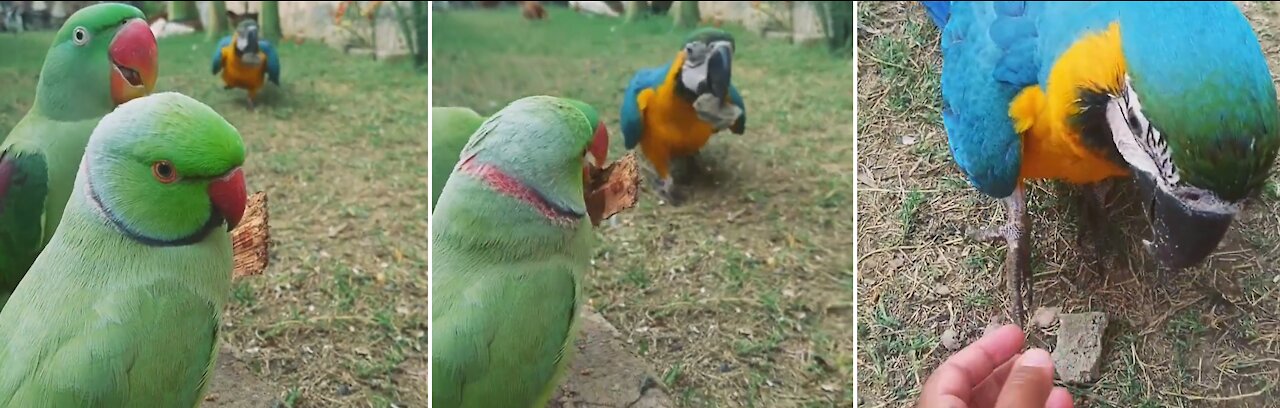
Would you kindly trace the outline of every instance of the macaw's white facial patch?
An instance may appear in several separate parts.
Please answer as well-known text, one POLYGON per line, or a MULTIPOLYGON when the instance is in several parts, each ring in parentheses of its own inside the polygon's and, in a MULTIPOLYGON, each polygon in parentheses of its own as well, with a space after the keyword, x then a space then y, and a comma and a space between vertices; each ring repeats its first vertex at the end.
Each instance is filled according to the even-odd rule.
POLYGON ((1222 200, 1214 192, 1184 183, 1164 137, 1142 112, 1142 105, 1129 77, 1126 75, 1124 90, 1118 95, 1112 95, 1112 99, 1106 109, 1106 116, 1113 138, 1114 143, 1124 160, 1136 171, 1142 172, 1152 177, 1160 191, 1174 196, 1191 210, 1223 214, 1237 214, 1241 208, 1240 204, 1222 200))
POLYGON ((711 49, 706 44, 698 42, 694 42, 685 45, 685 57, 680 76, 681 83, 687 89, 696 91, 701 84, 706 81, 707 75, 707 66, 706 61, 711 49))

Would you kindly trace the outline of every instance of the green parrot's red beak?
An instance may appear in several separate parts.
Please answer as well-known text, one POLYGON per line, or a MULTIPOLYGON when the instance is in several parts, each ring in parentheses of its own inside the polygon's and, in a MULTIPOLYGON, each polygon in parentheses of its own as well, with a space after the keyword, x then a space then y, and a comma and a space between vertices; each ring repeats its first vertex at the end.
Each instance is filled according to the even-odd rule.
POLYGON ((589 148, 589 151, 595 162, 595 167, 604 167, 608 152, 609 138, 608 132, 605 125, 601 120, 598 124, 593 136, 593 141, 589 148))
POLYGON ((245 211, 247 198, 246 188, 242 169, 237 168, 224 176, 215 180, 208 186, 208 193, 214 207, 227 221, 229 230, 233 229, 241 220, 245 211))
POLYGON ((111 95, 114 103, 118 105, 139 97, 149 95, 154 88, 158 73, 157 43, 153 34, 144 20, 133 19, 120 28, 110 43, 108 54, 112 65, 111 80, 111 95))

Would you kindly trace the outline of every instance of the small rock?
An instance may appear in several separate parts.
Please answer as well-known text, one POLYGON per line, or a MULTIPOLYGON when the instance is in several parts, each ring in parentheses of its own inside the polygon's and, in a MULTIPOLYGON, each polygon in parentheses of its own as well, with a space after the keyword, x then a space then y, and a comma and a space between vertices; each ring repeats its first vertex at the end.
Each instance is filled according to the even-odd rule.
POLYGON ((1040 307, 1034 312, 1032 320, 1034 327, 1041 328, 1046 328, 1052 326, 1057 321, 1061 308, 1059 307, 1040 307))
POLYGON ((1106 313, 1094 312, 1093 313, 1061 314, 1056 347, 1053 353, 1054 364, 1058 377, 1064 382, 1070 384, 1080 384, 1093 383, 1099 378, 1103 348, 1102 342, 1108 321, 1106 313))
POLYGON ((349 386, 345 384, 340 384, 337 390, 337 394, 340 396, 347 396, 353 393, 349 386))
POLYGON ((941 338, 941 344, 949 350, 953 351, 962 347, 958 338, 959 337, 957 331, 953 328, 948 328, 942 333, 941 338))
POLYGON ((934 288, 935 293, 941 296, 946 296, 952 293, 951 289, 946 285, 941 284, 934 288))

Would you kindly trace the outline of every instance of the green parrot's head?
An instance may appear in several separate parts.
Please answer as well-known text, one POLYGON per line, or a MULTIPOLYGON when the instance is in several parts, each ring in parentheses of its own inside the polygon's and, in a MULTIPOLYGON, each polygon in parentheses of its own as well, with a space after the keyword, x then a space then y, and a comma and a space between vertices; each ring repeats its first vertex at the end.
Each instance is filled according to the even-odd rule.
POLYGON ((1122 89, 1115 92, 1106 108, 1107 120, 1118 151, 1136 175, 1153 228, 1154 240, 1147 246, 1161 264, 1175 270, 1199 264, 1215 250, 1247 198, 1256 195, 1266 182, 1280 146, 1280 110, 1265 56, 1246 18, 1229 2, 1212 5, 1170 2, 1139 8, 1120 27, 1127 70, 1122 89), (1190 10, 1175 10, 1181 7, 1195 7, 1190 10))
POLYGON ((69 17, 54 38, 43 65, 37 92, 37 104, 44 115, 55 118, 80 119, 104 115, 115 107, 130 100, 150 94, 154 88, 158 72, 157 48, 156 39, 144 19, 143 13, 133 6, 117 3, 101 3, 81 9, 69 17))
POLYGON ((139 242, 154 246, 186 245, 202 241, 218 228, 231 229, 239 222, 244 212, 247 198, 244 176, 241 166, 245 158, 245 149, 238 131, 211 108, 183 94, 168 92, 143 97, 126 103, 103 118, 91 136, 77 182, 86 184, 79 187, 87 194, 99 213, 123 234, 139 242))
POLYGON ((488 118, 472 136, 462 151, 455 173, 468 174, 498 193, 515 199, 555 225, 573 226, 589 215, 584 196, 587 190, 589 168, 603 167, 607 158, 609 139, 607 129, 592 106, 578 100, 548 96, 533 96, 516 100, 488 118))
POLYGON ((732 61, 735 50, 735 43, 731 33, 715 28, 703 28, 695 31, 686 37, 682 52, 684 59, 679 76, 681 94, 692 101, 702 94, 710 93, 723 101, 727 96, 731 82, 732 61))

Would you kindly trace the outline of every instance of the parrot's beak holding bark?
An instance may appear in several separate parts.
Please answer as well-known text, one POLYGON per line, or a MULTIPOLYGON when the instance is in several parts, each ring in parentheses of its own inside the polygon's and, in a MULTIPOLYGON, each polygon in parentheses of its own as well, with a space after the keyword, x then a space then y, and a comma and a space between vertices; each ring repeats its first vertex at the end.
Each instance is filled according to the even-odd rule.
POLYGON ((237 168, 224 176, 214 180, 208 187, 208 194, 215 210, 224 217, 228 225, 228 230, 233 229, 241 220, 245 211, 247 198, 243 169, 237 168))
POLYGON ((110 79, 112 100, 117 106, 136 98, 148 95, 154 90, 158 72, 157 45, 155 37, 145 21, 138 19, 133 19, 123 25, 111 41, 108 52, 112 70, 110 79))

